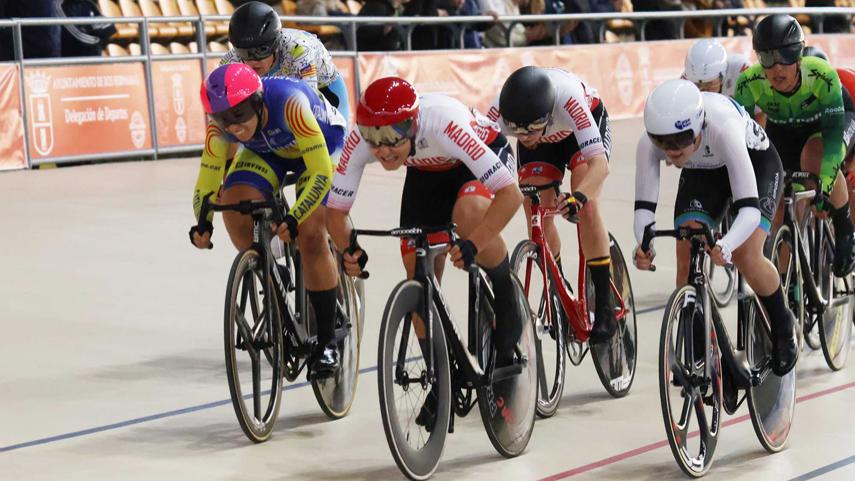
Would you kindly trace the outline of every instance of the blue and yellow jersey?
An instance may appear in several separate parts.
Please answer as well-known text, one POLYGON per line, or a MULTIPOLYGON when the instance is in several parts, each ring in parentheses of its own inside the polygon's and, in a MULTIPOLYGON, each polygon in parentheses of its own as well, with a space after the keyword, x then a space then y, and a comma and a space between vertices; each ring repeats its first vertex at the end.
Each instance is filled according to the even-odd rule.
MULTIPOLYGON (((262 80, 264 91, 263 96, 265 108, 261 126, 250 140, 241 143, 245 148, 269 162, 291 159, 301 159, 306 166, 305 181, 295 204, 289 213, 300 222, 318 208, 331 185, 332 173, 334 166, 329 154, 341 146, 346 124, 342 116, 309 86, 299 81, 282 77, 269 77, 262 80)), ((200 172, 194 192, 194 209, 197 219, 202 198, 209 193, 216 192, 222 183, 229 143, 238 141, 232 136, 210 123, 202 156, 200 172)), ((241 159, 237 159, 232 169, 240 168, 241 159)))

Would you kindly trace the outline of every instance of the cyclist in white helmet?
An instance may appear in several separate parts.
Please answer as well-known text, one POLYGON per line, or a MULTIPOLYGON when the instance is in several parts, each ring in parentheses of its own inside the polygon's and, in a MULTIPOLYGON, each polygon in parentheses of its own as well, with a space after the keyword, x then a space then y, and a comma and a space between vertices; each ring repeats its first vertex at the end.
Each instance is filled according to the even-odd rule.
MULTIPOLYGON (((734 264, 755 292, 771 319, 773 343, 772 370, 781 377, 792 369, 798 357, 795 318, 786 303, 777 269, 763 254, 763 247, 781 195, 783 168, 779 155, 761 127, 733 99, 714 93, 701 93, 695 85, 684 80, 670 80, 657 87, 648 98, 644 112, 645 131, 637 144, 635 215, 634 229, 637 241, 641 244, 645 227, 654 223, 658 199, 661 161, 682 169, 674 213, 674 225, 698 227, 701 223, 716 228, 730 199, 737 214, 729 230, 710 250, 710 257, 716 265, 734 264)), ((677 243, 677 286, 688 283, 690 246, 687 240, 677 243)), ((651 247, 646 253, 636 246, 633 260, 639 269, 648 270, 655 253, 651 247)))
POLYGON ((700 39, 690 48, 685 60, 683 78, 692 82, 703 92, 712 92, 732 96, 735 90, 737 80, 741 72, 747 69, 750 65, 747 58, 740 54, 729 54, 723 46, 715 39, 700 39))

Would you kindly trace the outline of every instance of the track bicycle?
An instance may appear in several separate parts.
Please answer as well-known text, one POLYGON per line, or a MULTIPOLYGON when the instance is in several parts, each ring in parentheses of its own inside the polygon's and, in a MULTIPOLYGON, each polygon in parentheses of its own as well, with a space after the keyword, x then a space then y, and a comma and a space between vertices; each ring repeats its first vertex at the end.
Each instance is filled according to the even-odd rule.
POLYGON ((770 321, 760 302, 740 275, 737 290, 737 338, 734 346, 710 292, 706 263, 711 262, 705 248, 715 246, 715 238, 707 225, 697 228, 682 227, 672 230, 652 230, 652 224, 645 229, 641 250, 648 252, 651 239, 660 236, 668 236, 691 241, 690 267, 688 284, 675 290, 666 305, 661 331, 659 354, 659 386, 662 415, 671 451, 681 470, 690 477, 700 477, 707 473, 712 464, 722 425, 722 408, 729 414, 734 414, 740 405, 746 400, 756 436, 767 452, 777 452, 785 448, 794 416, 796 368, 782 377, 774 375, 771 368, 772 343, 770 321))
POLYGON ((536 399, 535 346, 531 317, 518 280, 513 279, 521 310, 518 314, 524 328, 510 364, 497 366, 497 354, 492 342, 495 315, 492 289, 486 275, 477 267, 468 268, 469 299, 467 343, 460 337, 434 271, 435 259, 444 255, 457 239, 453 224, 439 227, 418 227, 387 230, 353 230, 351 246, 356 244, 356 235, 414 237, 416 248, 416 266, 414 278, 402 281, 392 290, 384 312, 380 330, 378 361, 378 385, 381 415, 388 445, 398 467, 409 479, 420 480, 430 477, 437 467, 445 446, 447 433, 454 432, 454 417, 465 417, 477 404, 488 437, 495 449, 506 458, 521 455, 529 442, 534 425, 536 399), (431 421, 418 422, 426 409, 431 421), (436 396, 433 406, 426 403, 431 392, 436 396), (422 330, 421 344, 416 332, 422 330))
MULTIPOLYGON (((577 296, 558 268, 543 232, 544 217, 556 215, 556 211, 542 206, 539 191, 554 189, 557 196, 560 182, 552 182, 541 186, 521 185, 520 189, 531 201, 531 239, 522 241, 515 247, 511 260, 511 267, 521 281, 534 315, 537 359, 538 391, 537 414, 545 418, 555 415, 564 389, 565 365, 564 351, 573 365, 579 365, 589 349, 587 342, 593 323, 594 289, 581 247, 581 230, 577 229, 579 244, 579 266, 577 296)), ((616 239, 610 234, 611 278, 610 286, 619 327, 618 334, 607 343, 590 346, 594 366, 604 388, 614 397, 623 397, 628 393, 633 382, 636 368, 637 338, 634 298, 626 263, 616 239)))

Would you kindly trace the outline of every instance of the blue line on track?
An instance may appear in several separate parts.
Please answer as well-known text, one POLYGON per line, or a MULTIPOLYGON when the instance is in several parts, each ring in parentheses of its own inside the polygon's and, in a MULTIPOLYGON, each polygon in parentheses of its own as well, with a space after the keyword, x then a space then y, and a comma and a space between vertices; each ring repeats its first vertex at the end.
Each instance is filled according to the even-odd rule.
MULTIPOLYGON (((41 445, 116 429, 143 423, 195 412, 223 406, 231 403, 231 399, 222 400, 155 414, 82 430, 48 437, 11 445, 0 447, 0 453, 41 445)), ((643 314, 663 309, 666 305, 659 305, 637 310, 635 314, 643 314)), ((310 382, 302 382, 283 387, 284 391, 292 390, 308 386, 310 382)), ((372 372, 377 370, 377 366, 360 369, 359 374, 372 372)))
POLYGON ((855 455, 849 457, 825 466, 791 479, 788 481, 805 481, 816 478, 823 475, 851 464, 855 463, 855 455))

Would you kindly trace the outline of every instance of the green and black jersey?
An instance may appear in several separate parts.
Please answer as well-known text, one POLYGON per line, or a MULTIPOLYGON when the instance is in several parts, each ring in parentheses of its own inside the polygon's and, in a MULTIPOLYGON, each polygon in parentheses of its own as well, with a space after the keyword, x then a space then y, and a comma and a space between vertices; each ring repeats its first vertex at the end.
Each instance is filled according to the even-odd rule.
MULTIPOLYGON (((837 72, 824 60, 814 57, 804 57, 800 62, 801 77, 799 86, 794 92, 786 95, 774 90, 765 76, 761 64, 756 64, 744 71, 738 79, 734 97, 752 116, 756 106, 767 115, 767 128, 783 133, 793 133, 814 135, 821 134, 824 148, 820 175, 825 193, 830 191, 845 153, 844 136, 845 117, 843 96, 840 81, 837 72)), ((770 139, 776 143, 770 131, 770 139)))

